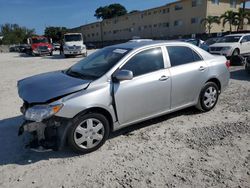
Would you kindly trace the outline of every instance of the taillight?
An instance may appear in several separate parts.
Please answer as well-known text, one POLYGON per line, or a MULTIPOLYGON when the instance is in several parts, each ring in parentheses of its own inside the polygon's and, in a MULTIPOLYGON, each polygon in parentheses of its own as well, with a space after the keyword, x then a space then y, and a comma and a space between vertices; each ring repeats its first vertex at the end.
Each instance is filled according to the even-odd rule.
POLYGON ((227 68, 230 68, 230 60, 227 60, 226 63, 227 68))

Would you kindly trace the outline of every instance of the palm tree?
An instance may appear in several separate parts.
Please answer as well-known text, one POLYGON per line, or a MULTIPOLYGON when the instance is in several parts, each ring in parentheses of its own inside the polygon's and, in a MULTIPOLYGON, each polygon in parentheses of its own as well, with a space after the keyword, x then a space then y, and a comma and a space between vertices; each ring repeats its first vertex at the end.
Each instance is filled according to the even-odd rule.
POLYGON ((237 21, 235 22, 238 22, 238 26, 237 31, 240 30, 242 30, 244 25, 244 21, 247 19, 249 25, 250 23, 250 17, 249 13, 245 11, 246 10, 240 8, 238 12, 236 14, 235 18, 237 21))
POLYGON ((203 24, 204 23, 208 31, 209 35, 210 35, 212 27, 212 26, 215 22, 215 24, 220 24, 220 21, 218 16, 207 16, 207 17, 201 20, 201 24, 203 24))
POLYGON ((232 31, 232 24, 233 26, 236 22, 237 24, 237 16, 236 18, 237 13, 232 11, 233 10, 229 10, 227 11, 223 14, 222 14, 220 18, 221 18, 223 24, 223 28, 227 22, 228 24, 229 22, 230 30, 230 34, 232 31))

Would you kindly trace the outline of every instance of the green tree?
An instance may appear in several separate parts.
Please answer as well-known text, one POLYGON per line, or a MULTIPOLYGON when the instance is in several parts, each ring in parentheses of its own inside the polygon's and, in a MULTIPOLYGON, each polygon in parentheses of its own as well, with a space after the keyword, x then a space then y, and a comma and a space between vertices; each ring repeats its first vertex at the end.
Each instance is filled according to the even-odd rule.
POLYGON ((133 10, 128 13, 136 13, 141 11, 138 10, 133 10))
POLYGON ((247 24, 250 24, 250 14, 243 9, 240 8, 236 14, 235 17, 235 22, 239 23, 237 24, 238 28, 237 26, 237 31, 240 30, 242 30, 244 26, 245 22, 245 20, 247 20, 247 24))
POLYGON ((226 11, 224 14, 221 15, 220 19, 222 20, 223 26, 224 28, 225 26, 226 25, 224 24, 229 23, 229 28, 230 26, 229 30, 231 34, 232 30, 232 26, 238 23, 237 17, 237 13, 231 10, 226 11))
POLYGON ((201 24, 205 24, 205 26, 209 34, 210 35, 212 27, 213 27, 213 24, 220 24, 220 20, 218 16, 207 16, 207 17, 201 20, 201 24))
POLYGON ((98 19, 108 19, 120 16, 127 14, 127 10, 126 9, 123 5, 119 4, 110 4, 110 5, 102 7, 98 7, 100 8, 96 9, 95 14, 94 16, 98 19))
POLYGON ((63 38, 64 34, 67 33, 68 29, 65 27, 46 27, 44 33, 45 36, 51 38, 52 38, 52 40, 56 42, 60 42, 63 38))
POLYGON ((7 23, 1 26, 1 30, 0 32, 2 33, 3 37, 2 43, 5 44, 13 44, 26 43, 27 38, 33 35, 35 35, 35 30, 33 29, 29 29, 25 27, 21 27, 17 24, 11 24, 7 23))

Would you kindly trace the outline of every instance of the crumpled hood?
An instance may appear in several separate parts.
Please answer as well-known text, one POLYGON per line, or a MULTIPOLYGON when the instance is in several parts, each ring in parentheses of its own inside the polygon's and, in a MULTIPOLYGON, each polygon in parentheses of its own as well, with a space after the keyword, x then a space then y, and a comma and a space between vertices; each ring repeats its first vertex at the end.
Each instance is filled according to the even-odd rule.
POLYGON ((85 80, 72 77, 67 75, 61 71, 57 71, 53 72, 45 73, 26 78, 22 80, 18 81, 18 93, 20 97, 21 98, 29 103, 44 103, 52 99, 85 89, 86 89, 91 81, 92 80, 85 80))

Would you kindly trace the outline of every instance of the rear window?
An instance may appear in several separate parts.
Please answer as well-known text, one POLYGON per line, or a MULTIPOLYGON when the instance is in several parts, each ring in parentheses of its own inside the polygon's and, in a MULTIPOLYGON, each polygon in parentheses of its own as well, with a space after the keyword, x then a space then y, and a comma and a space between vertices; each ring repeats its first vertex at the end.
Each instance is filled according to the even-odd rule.
POLYGON ((200 56, 194 51, 191 48, 183 46, 168 46, 167 48, 170 60, 171 66, 173 67, 190 63, 202 60, 200 56))

